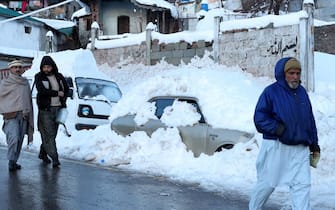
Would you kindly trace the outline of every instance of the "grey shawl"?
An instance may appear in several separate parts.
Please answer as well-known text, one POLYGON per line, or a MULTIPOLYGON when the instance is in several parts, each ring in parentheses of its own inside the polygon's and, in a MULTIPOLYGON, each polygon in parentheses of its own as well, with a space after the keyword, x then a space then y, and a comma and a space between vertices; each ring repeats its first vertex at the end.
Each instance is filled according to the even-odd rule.
POLYGON ((24 77, 11 73, 10 73, 8 78, 4 79, 0 82, 0 114, 12 112, 22 111, 24 115, 28 117, 28 128, 27 132, 28 136, 28 142, 32 142, 33 138, 34 127, 32 99, 31 95, 30 86, 28 80, 24 77))

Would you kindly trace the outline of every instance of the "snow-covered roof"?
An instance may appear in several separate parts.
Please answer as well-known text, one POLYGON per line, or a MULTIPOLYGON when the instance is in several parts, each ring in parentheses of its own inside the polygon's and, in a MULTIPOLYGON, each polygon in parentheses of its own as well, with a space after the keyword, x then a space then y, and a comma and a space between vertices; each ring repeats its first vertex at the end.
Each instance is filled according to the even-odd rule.
POLYGON ((35 20, 36 19, 55 29, 58 30, 65 28, 68 28, 75 27, 75 23, 71 21, 66 21, 62 20, 52 19, 36 18, 35 16, 35 20))
POLYGON ((91 14, 90 9, 87 7, 83 7, 85 8, 82 8, 78 10, 72 14, 71 19, 72 20, 75 18, 77 18, 89 15, 91 14))
POLYGON ((172 17, 177 18, 178 16, 178 12, 176 7, 172 4, 164 0, 135 0, 132 2, 136 3, 134 4, 143 5, 155 7, 167 9, 169 9, 171 12, 172 17))
POLYGON ((79 0, 77 0, 77 2, 82 8, 72 14, 71 19, 72 20, 77 17, 79 18, 80 17, 86 16, 91 14, 90 8, 91 7, 87 6, 88 5, 84 3, 79 0))
POLYGON ((17 56, 29 58, 33 58, 38 55, 40 54, 44 54, 46 52, 35 50, 26 49, 12 48, 0 46, 0 54, 11 55, 13 56, 17 56))
MULTIPOLYGON (((53 19, 47 19, 27 16, 22 18, 22 19, 27 20, 38 22, 42 24, 44 24, 64 34, 68 35, 72 34, 73 28, 74 26, 75 28, 75 23, 70 21, 66 21, 53 19)), ((11 9, 6 8, 1 6, 0 9, 0 15, 9 18, 2 21, 0 21, 0 24, 6 22, 12 18, 15 17, 19 17, 25 15, 27 15, 15 11, 11 9)))

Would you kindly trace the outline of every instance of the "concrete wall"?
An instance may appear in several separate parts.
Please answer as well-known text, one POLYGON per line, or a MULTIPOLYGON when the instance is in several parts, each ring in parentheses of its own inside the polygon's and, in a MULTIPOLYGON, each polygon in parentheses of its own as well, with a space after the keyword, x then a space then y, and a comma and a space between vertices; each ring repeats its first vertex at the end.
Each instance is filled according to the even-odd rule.
MULTIPOLYGON (((218 46, 218 63, 228 66, 237 66, 246 71, 256 75, 273 77, 274 65, 282 57, 290 56, 300 58, 301 51, 299 41, 299 24, 295 25, 291 25, 274 28, 270 27, 256 30, 227 31, 219 35, 218 46)), ((175 43, 159 43, 159 40, 151 40, 150 55, 150 65, 153 65, 163 59, 167 62, 176 65, 182 62, 189 63, 194 56, 203 57, 206 51, 213 52, 213 42, 207 42, 200 40, 196 42, 190 43, 183 41, 175 43)), ((125 64, 130 63, 138 63, 147 64, 146 44, 144 41, 141 45, 137 45, 124 47, 94 50, 93 53, 99 65, 106 63, 112 67, 121 62, 125 64)), ((321 44, 319 36, 316 36, 316 50, 320 49, 319 45, 328 46, 329 50, 334 49, 330 43, 335 43, 335 41, 325 40, 321 44)), ((328 38, 333 40, 335 36, 329 36, 324 35, 328 38)), ((324 30, 333 31, 335 26, 330 28, 324 30)), ((325 52, 325 49, 319 51, 325 52)))
MULTIPOLYGON (((191 43, 180 41, 176 43, 160 43, 159 40, 150 40, 139 45, 118 48, 102 49, 93 51, 98 64, 102 64, 107 63, 111 66, 131 63, 140 63, 149 65, 153 65, 163 59, 170 64, 178 65, 182 62, 189 63, 194 56, 203 57, 206 51, 213 51, 214 57, 220 64, 228 66, 238 66, 243 70, 258 76, 263 76, 274 77, 274 67, 277 61, 283 57, 295 57, 300 60, 303 68, 302 81, 305 87, 309 90, 314 91, 314 70, 313 43, 312 27, 307 27, 307 21, 300 21, 299 24, 278 27, 274 27, 270 23, 266 28, 258 29, 245 29, 220 32, 215 42, 206 42, 202 40, 191 43), (150 43, 150 48, 145 44, 150 43)), ((323 40, 322 46, 329 46, 329 52, 334 42, 335 36, 329 35, 324 35, 327 39, 323 40)), ((322 39, 316 36, 316 50, 320 49, 318 44, 321 44, 322 39)), ((329 33, 334 31, 334 25, 323 30, 329 33)), ((319 29, 315 32, 320 34, 319 29)), ((319 51, 325 52, 324 49, 319 51)))
POLYGON ((265 76, 274 77, 274 65, 280 58, 289 56, 298 58, 301 62, 303 70, 302 81, 307 89, 313 91, 314 89, 314 45, 319 50, 319 45, 323 40, 322 46, 326 46, 335 43, 331 34, 334 29, 333 25, 324 29, 323 37, 319 37, 321 30, 316 30, 317 37, 314 43, 314 28, 311 24, 311 16, 308 18, 300 18, 298 24, 277 27, 273 27, 273 24, 269 24, 263 28, 259 29, 253 28, 219 32, 219 27, 217 27, 218 32, 214 38, 215 42, 206 42, 202 40, 193 43, 189 43, 182 41, 175 43, 162 43, 158 40, 150 40, 150 33, 147 34, 147 41, 139 46, 135 46, 102 50, 98 50, 94 53, 99 64, 107 63, 112 66, 119 62, 128 63, 141 63, 149 65, 153 65, 163 59, 169 63, 177 65, 182 62, 187 63, 195 56, 202 57, 206 51, 213 51, 213 57, 221 64, 228 66, 238 66, 243 70, 258 76, 265 76))
POLYGON ((242 69, 253 74, 263 76, 273 76, 273 71, 276 61, 282 57, 290 56, 300 58, 298 42, 299 25, 292 25, 278 28, 268 28, 257 30, 248 31, 248 30, 225 32, 219 35, 218 59, 219 63, 228 66, 238 66, 242 69))
MULTIPOLYGON (((268 28, 250 31, 245 30, 237 31, 228 31, 219 35, 218 46, 218 63, 228 66, 237 66, 246 71, 261 76, 273 76, 273 71, 276 61, 282 57, 290 56, 299 58, 300 54, 298 39, 299 31, 299 25, 291 25, 277 28, 268 28)), ((203 57, 206 51, 213 52, 213 42, 207 42, 200 40, 196 42, 190 43, 183 41, 175 43, 161 43, 156 39, 150 41, 150 65, 154 65, 163 59, 167 62, 174 65, 178 65, 182 62, 189 63, 194 56, 203 57)), ((100 65, 106 63, 111 66, 121 63, 139 63, 146 64, 146 43, 144 42, 140 45, 136 45, 123 47, 94 50, 93 52, 97 62, 100 65)))
MULTIPOLYGON (((203 57, 206 51, 212 51, 212 42, 207 42, 200 40, 196 42, 190 43, 183 41, 176 43, 171 43, 167 44, 163 43, 159 43, 159 40, 151 40, 150 60, 150 64, 153 65, 157 63, 163 59, 167 62, 174 65, 179 65, 182 61, 185 63, 189 63, 194 56, 203 57)), ((119 63, 133 63, 131 64, 138 63, 146 64, 146 43, 144 42, 140 45, 136 45, 123 47, 104 49, 94 50, 93 53, 98 65, 106 63, 111 66, 114 66, 119 63)))
POLYGON ((158 63, 162 58, 169 63, 176 65, 178 65, 183 61, 184 63, 188 63, 192 60, 191 59, 197 56, 198 57, 203 57, 205 53, 205 51, 211 51, 213 50, 212 46, 212 42, 205 42, 204 40, 200 40, 196 42, 190 43, 184 42, 186 41, 182 41, 175 43, 167 43, 169 44, 161 43, 160 45, 159 40, 153 40, 151 44, 151 65, 158 63))
POLYGON ((137 45, 122 47, 105 49, 95 50, 93 52, 95 58, 98 65, 101 65, 106 63, 110 66, 115 66, 115 65, 120 63, 133 64, 140 63, 145 64, 145 59, 146 47, 145 43, 140 44, 142 45, 137 45))
POLYGON ((327 25, 323 26, 315 27, 315 36, 314 34, 315 42, 315 51, 323 52, 331 54, 335 54, 335 24, 333 25, 327 25))

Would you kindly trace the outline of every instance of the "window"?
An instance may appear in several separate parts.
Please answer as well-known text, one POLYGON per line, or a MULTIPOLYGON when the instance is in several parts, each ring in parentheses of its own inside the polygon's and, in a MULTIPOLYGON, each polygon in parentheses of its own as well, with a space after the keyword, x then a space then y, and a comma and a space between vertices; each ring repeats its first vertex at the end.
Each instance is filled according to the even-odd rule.
POLYGON ((30 34, 32 29, 30 26, 24 26, 24 29, 26 34, 30 34))
POLYGON ((92 20, 90 19, 86 19, 86 31, 90 31, 91 30, 92 20))
POLYGON ((118 34, 129 33, 130 31, 130 20, 129 16, 119 16, 118 19, 118 34))
POLYGON ((114 82, 103 80, 91 78, 76 78, 76 80, 75 80, 78 90, 79 97, 87 99, 94 98, 99 99, 96 97, 102 96, 112 102, 116 102, 120 100, 122 94, 120 90, 116 84, 114 82))
MULTIPOLYGON (((156 110, 155 114, 159 120, 161 118, 164 112, 164 109, 169 106, 172 106, 174 102, 177 99, 173 98, 156 98, 158 99, 150 100, 150 102, 155 102, 156 110)), ((184 102, 186 102, 194 106, 199 114, 201 115, 201 117, 199 121, 201 123, 205 123, 205 120, 203 115, 197 102, 191 99, 180 99, 180 98, 177 100, 184 102)))
POLYGON ((160 119, 164 112, 164 109, 169 106, 173 106, 172 105, 174 101, 174 99, 158 99, 153 102, 155 102, 156 110, 156 111, 155 115, 160 119))

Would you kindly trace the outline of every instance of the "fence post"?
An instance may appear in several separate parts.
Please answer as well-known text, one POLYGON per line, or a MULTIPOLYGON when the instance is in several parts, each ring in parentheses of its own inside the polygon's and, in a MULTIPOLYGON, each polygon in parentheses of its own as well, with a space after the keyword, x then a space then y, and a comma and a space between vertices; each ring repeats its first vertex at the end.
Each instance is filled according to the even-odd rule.
POLYGON ((215 26, 214 33, 214 40, 213 45, 214 57, 214 61, 217 63, 219 63, 219 44, 220 46, 219 39, 220 27, 220 23, 221 17, 219 16, 215 16, 214 21, 214 28, 215 26))
POLYGON ((308 15, 307 24, 307 31, 306 31, 308 39, 307 40, 307 70, 308 68, 307 75, 307 90, 310 91, 314 92, 315 90, 315 86, 314 67, 314 2, 312 1, 307 2, 309 3, 304 3, 304 8, 306 11, 308 15))
POLYGON ((98 40, 98 34, 99 26, 97 22, 93 22, 91 26, 91 45, 90 49, 93 51, 95 48, 95 42, 97 38, 98 40))
POLYGON ((150 66, 151 64, 151 43, 152 31, 155 30, 151 27, 148 27, 147 25, 146 32, 146 56, 145 65, 146 65, 150 66))
POLYGON ((308 15, 308 18, 304 17, 300 19, 300 59, 302 67, 302 82, 305 87, 308 90, 306 91, 310 91, 314 92, 315 88, 314 67, 314 20, 313 22, 314 16, 314 4, 311 2, 307 2, 309 3, 304 3, 304 9, 308 15))
POLYGON ((54 51, 53 46, 53 33, 50 31, 49 30, 46 34, 46 47, 45 45, 46 51, 45 49, 46 53, 50 53, 54 51))
POLYGON ((301 78, 302 84, 307 90, 308 88, 307 76, 308 74, 308 66, 307 47, 308 38, 307 33, 307 22, 308 22, 306 17, 302 17, 299 21, 299 50, 300 52, 299 57, 300 55, 299 59, 301 63, 302 72, 301 73, 301 78))

